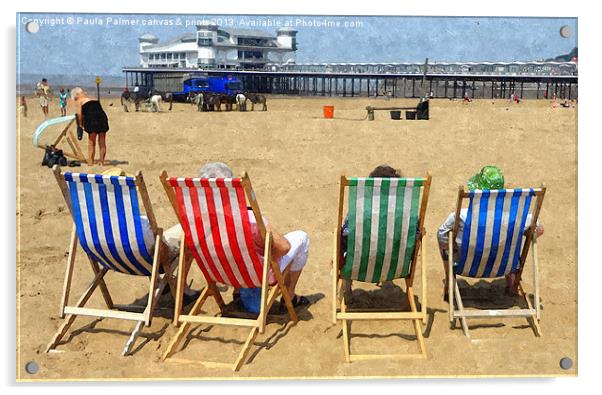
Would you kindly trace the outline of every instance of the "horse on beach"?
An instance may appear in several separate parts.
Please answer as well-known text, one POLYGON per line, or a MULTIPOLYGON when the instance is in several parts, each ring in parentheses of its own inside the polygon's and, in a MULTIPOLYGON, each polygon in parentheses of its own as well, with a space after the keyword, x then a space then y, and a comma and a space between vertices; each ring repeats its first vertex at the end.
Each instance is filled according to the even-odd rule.
POLYGON ((261 104, 262 106, 262 111, 267 111, 267 100, 265 96, 264 95, 248 92, 244 92, 244 96, 249 100, 252 102, 251 111, 254 111, 254 108, 255 104, 261 104))
POLYGON ((128 103, 133 103, 135 107, 135 111, 138 112, 140 111, 140 104, 144 103, 150 106, 152 105, 151 100, 152 96, 160 96, 162 101, 169 103, 169 111, 171 111, 173 107, 173 95, 169 92, 162 92, 157 90, 151 89, 145 90, 141 89, 137 92, 130 91, 126 89, 121 94, 120 100, 125 112, 129 112, 128 103))

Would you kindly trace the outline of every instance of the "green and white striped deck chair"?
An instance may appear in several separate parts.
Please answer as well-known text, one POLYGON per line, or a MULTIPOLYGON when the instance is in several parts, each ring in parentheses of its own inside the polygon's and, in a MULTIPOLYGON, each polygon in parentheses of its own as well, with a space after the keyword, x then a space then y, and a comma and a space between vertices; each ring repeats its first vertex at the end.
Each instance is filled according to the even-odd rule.
POLYGON ((347 362, 377 358, 426 357, 426 350, 422 333, 421 323, 426 323, 426 282, 425 257, 421 242, 425 234, 423 225, 431 182, 431 177, 428 173, 425 178, 351 178, 341 177, 337 228, 335 232, 333 269, 333 322, 342 321, 345 357, 347 362), (412 320, 420 352, 417 354, 382 354, 352 355, 350 348, 350 323, 354 320, 412 320), (411 311, 390 310, 365 310, 349 309, 344 290, 344 282, 350 287, 353 281, 368 283, 377 283, 404 278, 406 286, 406 295, 411 311), (346 253, 341 268, 341 229, 343 222, 345 195, 345 189, 348 189, 348 233, 346 253), (421 258, 422 282, 422 296, 421 311, 417 310, 413 288, 414 278, 419 254, 421 258))

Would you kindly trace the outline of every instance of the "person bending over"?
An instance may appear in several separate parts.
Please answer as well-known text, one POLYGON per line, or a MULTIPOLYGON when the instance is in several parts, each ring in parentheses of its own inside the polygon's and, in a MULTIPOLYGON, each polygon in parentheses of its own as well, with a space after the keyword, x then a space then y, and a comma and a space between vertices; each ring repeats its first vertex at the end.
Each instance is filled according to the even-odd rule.
POLYGON ((106 134, 109 129, 108 118, 102 107, 100 102, 95 98, 90 96, 80 87, 76 87, 71 92, 71 97, 74 101, 77 108, 76 114, 78 127, 88 133, 88 165, 93 167, 96 144, 97 139, 99 146, 100 165, 105 166, 106 144, 106 134))

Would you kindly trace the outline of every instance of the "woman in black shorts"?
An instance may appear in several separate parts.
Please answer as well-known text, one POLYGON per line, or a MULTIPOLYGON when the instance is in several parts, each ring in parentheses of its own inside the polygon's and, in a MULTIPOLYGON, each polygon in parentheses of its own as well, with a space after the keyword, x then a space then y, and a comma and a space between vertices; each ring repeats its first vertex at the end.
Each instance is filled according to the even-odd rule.
POLYGON ((100 160, 100 165, 104 166, 105 162, 106 148, 106 134, 109 129, 108 119, 107 116, 98 100, 88 95, 83 89, 76 87, 71 92, 71 96, 78 108, 77 117, 78 126, 88 133, 88 166, 94 165, 95 150, 97 137, 98 137, 100 160))

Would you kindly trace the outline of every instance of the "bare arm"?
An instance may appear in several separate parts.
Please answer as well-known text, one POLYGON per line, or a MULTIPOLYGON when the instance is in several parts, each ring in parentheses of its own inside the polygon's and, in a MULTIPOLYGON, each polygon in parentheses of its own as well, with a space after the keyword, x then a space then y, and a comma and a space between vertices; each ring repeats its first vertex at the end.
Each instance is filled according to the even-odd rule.
POLYGON ((289 242, 283 235, 276 231, 268 223, 266 226, 266 231, 272 232, 272 255, 276 260, 287 254, 291 247, 289 242))

